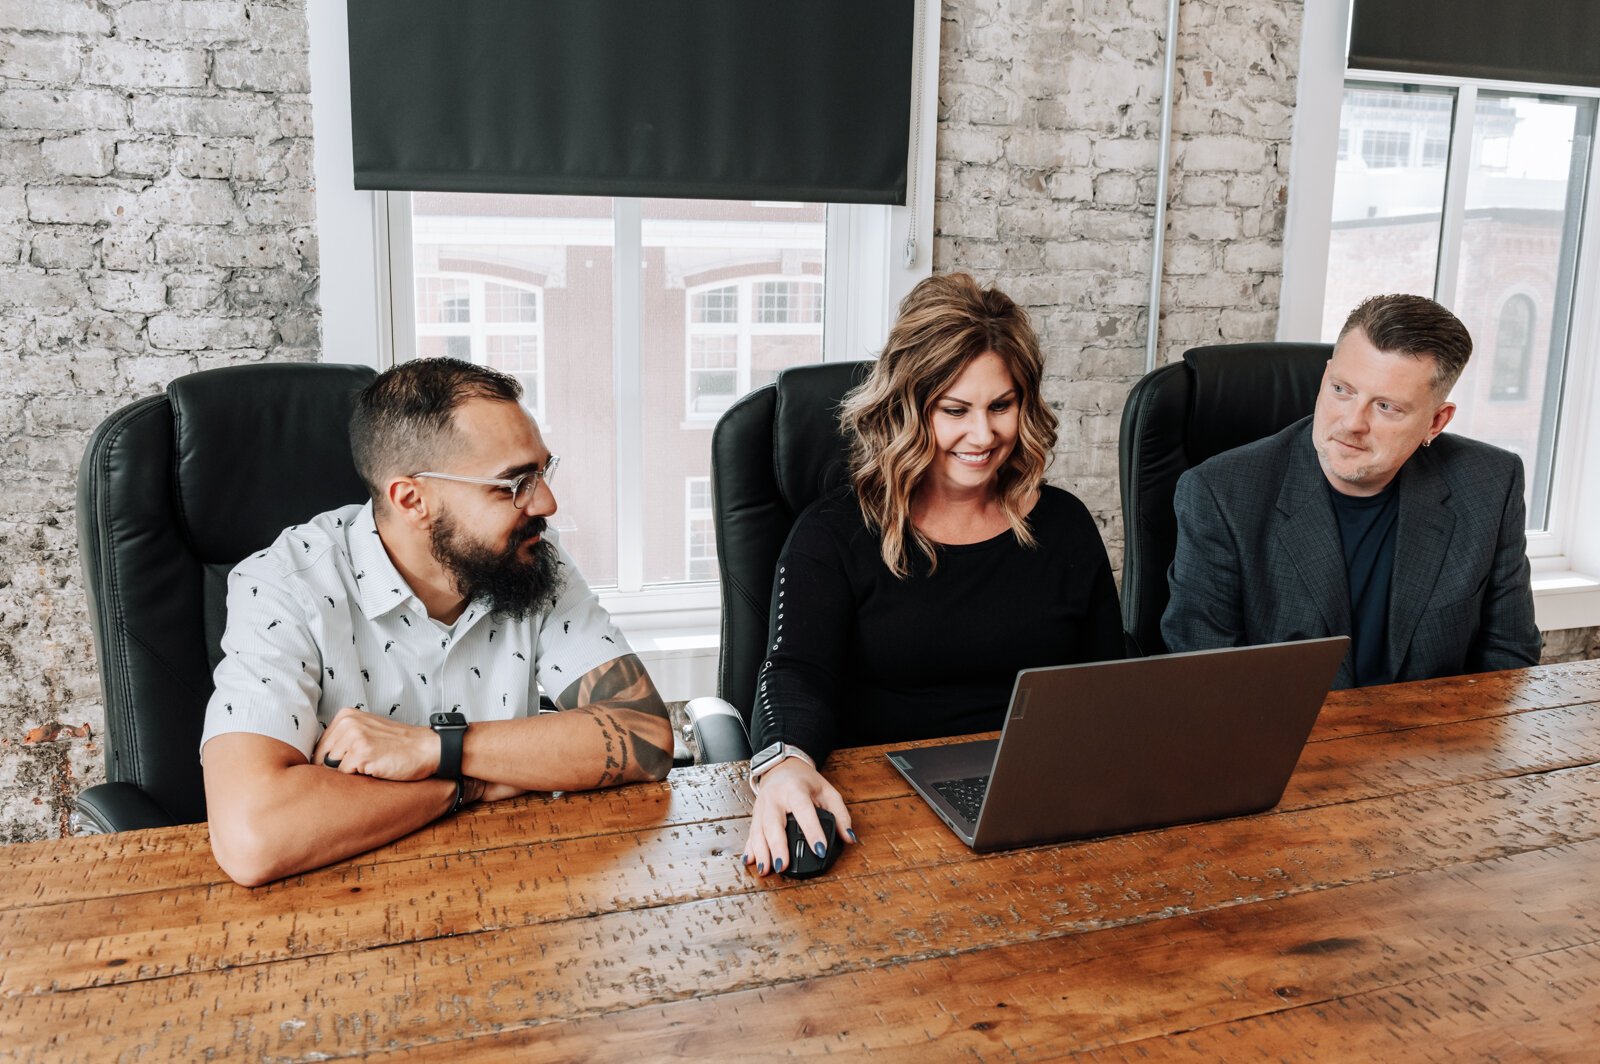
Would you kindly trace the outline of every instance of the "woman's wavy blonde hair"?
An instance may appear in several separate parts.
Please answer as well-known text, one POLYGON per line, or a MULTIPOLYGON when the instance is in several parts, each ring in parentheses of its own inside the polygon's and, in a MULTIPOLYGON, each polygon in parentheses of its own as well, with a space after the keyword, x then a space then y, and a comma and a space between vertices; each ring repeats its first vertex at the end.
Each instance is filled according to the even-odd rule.
POLYGON ((851 442, 850 473, 857 498, 869 526, 879 533, 884 564, 900 579, 909 574, 913 546, 929 559, 930 570, 938 564, 934 546, 911 521, 911 498, 936 457, 931 422, 934 403, 976 357, 991 351, 1001 357, 1016 387, 1019 416, 1018 442, 997 475, 1001 506, 1016 537, 1025 547, 1036 545, 1024 507, 1042 483, 1056 440, 1057 420, 1040 395, 1043 363, 1038 340, 1025 311, 997 288, 981 288, 968 273, 951 273, 923 279, 903 300, 885 348, 867 379, 844 398, 839 423, 851 442))

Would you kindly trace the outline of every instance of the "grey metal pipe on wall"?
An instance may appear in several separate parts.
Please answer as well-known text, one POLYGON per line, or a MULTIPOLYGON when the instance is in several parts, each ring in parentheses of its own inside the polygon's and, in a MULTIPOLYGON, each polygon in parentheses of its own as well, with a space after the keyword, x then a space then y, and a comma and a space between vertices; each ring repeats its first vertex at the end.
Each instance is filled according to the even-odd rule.
POLYGON ((1178 19, 1180 0, 1169 0, 1165 48, 1164 77, 1162 94, 1160 139, 1157 172, 1158 182, 1156 192, 1145 372, 1156 369, 1159 333, 1164 252, 1165 219, 1168 195, 1178 19))

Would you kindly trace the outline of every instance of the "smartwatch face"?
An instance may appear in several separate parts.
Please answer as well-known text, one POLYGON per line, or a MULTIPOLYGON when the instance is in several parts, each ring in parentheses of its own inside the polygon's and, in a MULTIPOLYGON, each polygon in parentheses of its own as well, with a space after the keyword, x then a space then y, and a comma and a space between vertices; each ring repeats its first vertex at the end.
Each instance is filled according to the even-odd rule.
POLYGON ((783 750, 782 742, 771 745, 758 752, 751 760, 751 770, 758 770, 775 759, 783 750))
POLYGON ((452 712, 438 712, 431 715, 429 719, 430 727, 439 728, 466 727, 468 722, 463 714, 452 712))

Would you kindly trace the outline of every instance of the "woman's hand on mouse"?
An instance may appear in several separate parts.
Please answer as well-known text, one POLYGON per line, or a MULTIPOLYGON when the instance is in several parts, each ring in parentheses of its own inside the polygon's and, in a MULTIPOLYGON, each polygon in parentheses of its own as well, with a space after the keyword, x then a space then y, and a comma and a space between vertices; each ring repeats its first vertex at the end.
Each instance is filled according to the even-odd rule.
POLYGON ((787 848, 786 817, 792 813, 812 848, 824 842, 825 836, 815 811, 818 806, 834 814, 840 840, 857 841, 844 802, 836 789, 814 768, 799 758, 790 757, 763 774, 754 804, 749 835, 742 856, 743 864, 760 876, 781 871, 787 848))

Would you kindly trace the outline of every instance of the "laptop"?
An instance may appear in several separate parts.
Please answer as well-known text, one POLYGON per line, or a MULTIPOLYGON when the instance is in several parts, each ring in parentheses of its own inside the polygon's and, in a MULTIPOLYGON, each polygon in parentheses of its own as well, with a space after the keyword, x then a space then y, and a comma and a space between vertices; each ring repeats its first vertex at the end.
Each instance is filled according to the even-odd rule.
POLYGON ((982 852, 1235 816, 1266 810, 1278 804, 1350 641, 1345 636, 1020 671, 1000 738, 887 752, 891 763, 967 845, 982 852))

